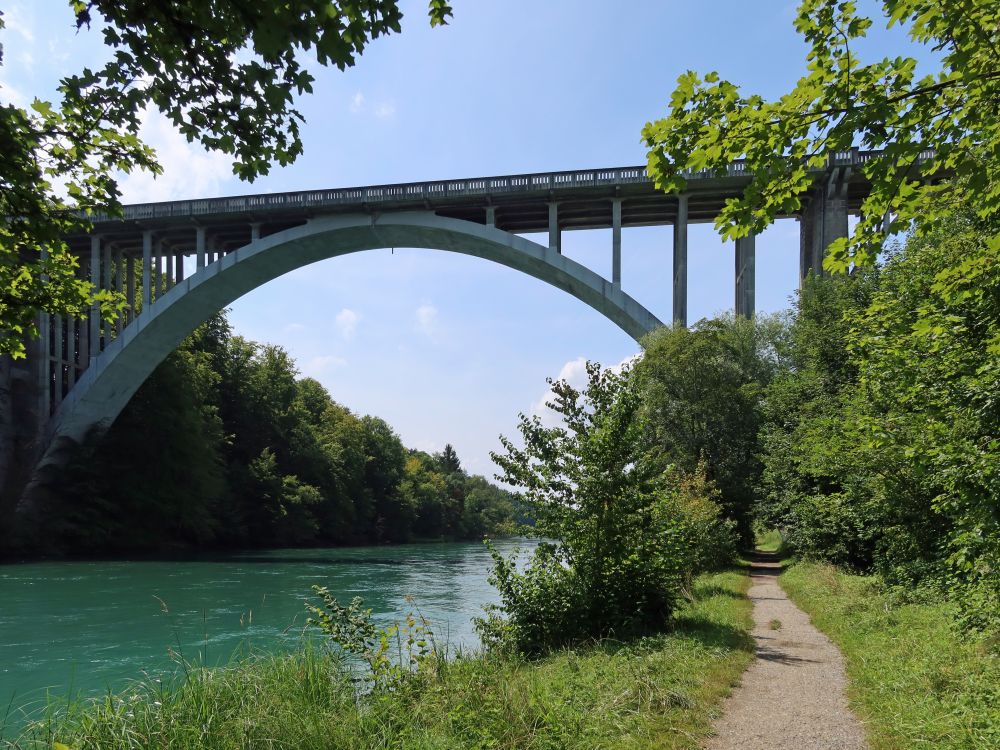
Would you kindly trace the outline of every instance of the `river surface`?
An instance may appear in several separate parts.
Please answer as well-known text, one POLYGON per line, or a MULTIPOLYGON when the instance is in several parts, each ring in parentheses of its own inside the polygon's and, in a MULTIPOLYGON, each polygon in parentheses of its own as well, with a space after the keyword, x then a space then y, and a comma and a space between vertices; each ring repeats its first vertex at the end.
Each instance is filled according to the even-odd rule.
MULTIPOLYGON (((306 617, 304 605, 313 585, 326 586, 344 604, 359 595, 381 623, 400 620, 415 607, 405 599, 411 595, 424 616, 430 619, 439 645, 477 647, 472 621, 486 603, 498 600, 487 580, 491 560, 482 543, 444 543, 394 546, 259 551, 185 561, 48 562, 0 566, 0 726, 9 707, 15 715, 43 704, 47 691, 60 696, 98 693, 125 687, 130 679, 174 671, 173 652, 194 663, 221 664, 250 649, 284 650, 294 648, 301 640, 306 617)), ((506 540, 496 544, 506 555, 516 546, 534 548, 534 541, 506 540)))

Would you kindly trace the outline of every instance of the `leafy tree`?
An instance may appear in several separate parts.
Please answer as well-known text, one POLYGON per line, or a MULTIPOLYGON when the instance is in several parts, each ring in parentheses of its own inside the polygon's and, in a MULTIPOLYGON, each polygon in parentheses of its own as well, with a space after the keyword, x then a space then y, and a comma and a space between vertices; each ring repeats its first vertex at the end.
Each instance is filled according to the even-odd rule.
POLYGON ((465 482, 464 491, 465 495, 462 519, 462 537, 470 539, 480 539, 487 536, 506 535, 514 534, 516 527, 514 507, 511 493, 493 484, 480 476, 468 476, 465 482))
POLYGON ((906 230, 913 221, 920 232, 933 228, 944 218, 940 198, 956 188, 941 178, 957 177, 972 196, 980 219, 1000 216, 1000 103, 1000 6, 993 0, 881 0, 886 24, 906 26, 913 42, 931 50, 940 63, 938 72, 917 77, 918 61, 912 57, 887 58, 863 65, 856 46, 872 25, 872 19, 858 14, 854 0, 801 0, 794 26, 808 44, 807 71, 790 91, 773 101, 743 93, 715 71, 702 76, 690 70, 681 76, 671 98, 669 116, 647 124, 642 134, 649 151, 649 172, 661 190, 684 190, 683 169, 709 169, 722 174, 733 159, 745 159, 753 177, 741 197, 730 199, 715 222, 723 236, 733 238, 764 230, 776 217, 800 210, 802 191, 811 184, 810 169, 825 167, 828 154, 856 146, 883 151, 861 167, 873 188, 861 207, 861 218, 849 241, 839 240, 829 247, 826 268, 845 271, 851 264, 871 265, 880 249, 885 234, 906 230))
POLYGON ((512 530, 512 495, 462 471, 453 447, 447 460, 418 451, 406 452, 395 432, 381 419, 357 416, 333 400, 322 385, 311 378, 296 379, 295 363, 281 347, 258 344, 233 335, 223 313, 197 329, 151 376, 105 435, 94 434, 50 493, 58 500, 45 516, 59 518, 58 523, 45 522, 46 540, 63 552, 226 546, 248 547, 405 541, 413 536, 455 539, 512 530), (469 496, 473 500, 468 519, 463 510, 469 496))
MULTIPOLYGON (((87 229, 89 213, 120 211, 120 194, 114 173, 138 170, 161 171, 154 152, 136 137, 142 112, 149 108, 159 109, 182 134, 207 148, 233 156, 234 173, 249 181, 267 172, 272 161, 287 165, 303 152, 299 129, 303 116, 294 106, 295 96, 312 91, 313 78, 304 59, 307 52, 321 65, 352 66, 371 40, 400 30, 402 15, 396 0, 305 0, 296 2, 225 0, 161 0, 68 0, 79 30, 88 29, 95 20, 111 56, 99 70, 85 69, 60 81, 58 102, 35 100, 28 110, 9 105, 0 108, 0 302, 0 353, 24 356, 23 336, 36 336, 35 312, 79 315, 89 308, 92 292, 87 282, 76 278, 77 264, 62 239, 67 233, 87 229), (65 185, 65 196, 53 186, 56 179, 65 185)), ((429 0, 430 24, 445 24, 451 12, 448 0, 429 0)), ((98 297, 109 315, 121 301, 106 293, 98 297)))
POLYGON ((551 384, 554 400, 548 405, 564 420, 564 425, 546 428, 537 417, 520 416, 519 429, 525 447, 517 447, 509 438, 500 438, 506 453, 492 455, 508 484, 521 489, 535 511, 537 535, 554 541, 541 543, 524 571, 494 551, 495 565, 492 578, 500 593, 503 609, 492 609, 479 626, 486 643, 534 653, 582 639, 661 628, 673 610, 682 574, 684 554, 676 517, 659 483, 663 473, 644 443, 645 426, 640 392, 629 370, 619 374, 588 362, 588 386, 582 393, 563 380, 551 384))
POLYGON ((959 598, 972 624, 1000 627, 1000 453, 1000 252, 999 221, 985 228, 978 216, 957 198, 942 207, 952 214, 935 233, 910 237, 902 254, 889 260, 882 273, 882 283, 867 309, 854 320, 852 352, 858 363, 860 384, 867 408, 859 424, 867 449, 894 471, 880 471, 878 476, 881 493, 905 524, 906 535, 886 534, 887 566, 907 574, 910 563, 946 557, 950 572, 949 588, 963 593, 959 598))
POLYGON ((749 542, 754 494, 759 475, 758 442, 763 396, 768 383, 782 367, 786 333, 783 319, 762 317, 754 320, 723 318, 702 321, 690 329, 683 327, 659 329, 644 340, 645 352, 636 369, 642 389, 650 440, 664 467, 671 464, 690 475, 702 470, 718 488, 727 517, 737 522, 743 540, 749 542))
POLYGON ((219 509, 226 490, 223 456, 223 425, 211 396, 219 380, 211 365, 211 358, 198 348, 211 333, 202 327, 165 360, 136 393, 121 416, 104 435, 91 434, 63 475, 56 479, 52 492, 57 504, 45 512, 43 545, 54 545, 56 552, 114 550, 146 553, 156 549, 208 545, 218 540, 220 534, 219 509))
POLYGON ((858 369, 848 350, 852 337, 852 317, 867 307, 878 284, 878 273, 872 271, 846 276, 806 278, 798 294, 791 328, 790 367, 779 374, 768 387, 763 406, 759 449, 762 468, 754 517, 771 528, 779 528, 787 546, 803 556, 823 559, 858 570, 867 570, 874 564, 880 531, 893 525, 884 505, 876 500, 878 490, 872 481, 873 466, 885 467, 878 457, 863 451, 854 418, 864 406, 858 399, 858 369))
POLYGON ((405 450, 398 436, 385 421, 377 417, 365 416, 362 420, 365 456, 364 480, 365 492, 370 498, 375 515, 374 522, 374 536, 379 541, 405 542, 412 533, 416 510, 399 491, 405 468, 405 450))
POLYGON ((446 444, 444 449, 438 457, 438 461, 444 474, 453 474, 458 473, 461 469, 461 463, 452 445, 446 444))

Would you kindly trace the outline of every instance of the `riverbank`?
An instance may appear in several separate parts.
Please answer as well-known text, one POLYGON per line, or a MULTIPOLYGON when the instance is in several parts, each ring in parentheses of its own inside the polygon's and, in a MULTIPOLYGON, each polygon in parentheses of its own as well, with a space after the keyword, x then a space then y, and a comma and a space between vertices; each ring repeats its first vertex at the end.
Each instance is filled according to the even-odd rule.
POLYGON ((992 750, 1000 746, 1000 660, 996 648, 977 636, 964 633, 955 626, 954 605, 934 601, 907 603, 870 577, 846 574, 827 564, 795 563, 781 574, 779 581, 792 600, 811 616, 812 622, 838 645, 847 660, 848 692, 852 707, 865 725, 872 750, 898 750, 929 746, 938 750, 992 750))
POLYGON ((473 657, 440 664, 434 672, 413 679, 397 692, 357 698, 343 667, 319 651, 303 649, 286 656, 254 656, 227 668, 191 671, 170 688, 154 681, 137 684, 133 690, 56 713, 7 746, 22 750, 52 748, 55 741, 77 750, 104 748, 193 747, 220 750, 243 748, 348 748, 358 750, 392 747, 421 748, 697 748, 710 729, 713 712, 753 657, 747 572, 740 570, 699 577, 693 588, 693 600, 682 608, 670 633, 626 643, 609 642, 557 653, 532 663, 511 657, 473 657))

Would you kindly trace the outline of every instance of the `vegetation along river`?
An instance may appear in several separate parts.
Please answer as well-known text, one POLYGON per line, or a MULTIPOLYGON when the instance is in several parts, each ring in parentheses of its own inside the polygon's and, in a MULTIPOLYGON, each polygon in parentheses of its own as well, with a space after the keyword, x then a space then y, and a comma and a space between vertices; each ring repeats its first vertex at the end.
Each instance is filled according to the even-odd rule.
MULTIPOLYGON (((442 543, 372 547, 259 551, 181 561, 47 562, 0 566, 0 725, 9 711, 8 723, 19 723, 16 713, 43 704, 47 690, 60 695, 93 694, 125 686, 129 679, 173 671, 172 651, 188 660, 217 665, 248 649, 288 650, 300 642, 306 617, 304 606, 313 585, 325 585, 344 603, 360 595, 381 623, 402 619, 415 606, 405 600, 410 595, 431 624, 440 645, 474 647, 478 644, 471 619, 482 613, 482 604, 498 600, 487 580, 491 559, 482 543, 442 543)), ((506 555, 515 547, 534 548, 534 541, 504 540, 496 544, 506 555)))

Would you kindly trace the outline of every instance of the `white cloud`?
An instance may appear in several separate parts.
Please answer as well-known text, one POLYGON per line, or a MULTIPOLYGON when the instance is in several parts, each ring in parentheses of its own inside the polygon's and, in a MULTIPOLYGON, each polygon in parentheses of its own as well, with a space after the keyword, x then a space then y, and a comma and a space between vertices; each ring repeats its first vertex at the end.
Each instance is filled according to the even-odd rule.
POLYGON ((285 325, 282 333, 289 334, 299 333, 306 330, 306 326, 304 324, 296 322, 285 325))
POLYGON ((379 119, 388 119, 393 117, 396 111, 395 106, 392 102, 385 102, 378 104, 374 111, 375 116, 379 119))
POLYGON ((348 308, 344 308, 335 316, 335 323, 343 338, 348 341, 353 339, 355 335, 358 323, 361 319, 361 315, 355 311, 348 308))
POLYGON ((394 117, 396 113, 396 108, 394 103, 390 100, 386 100, 370 103, 362 92, 358 91, 351 98, 348 105, 348 109, 350 113, 356 115, 369 114, 380 120, 385 120, 394 117))
POLYGON ((231 158, 224 154, 206 151, 199 146, 189 143, 160 112, 147 109, 142 116, 138 135, 146 143, 154 148, 164 172, 156 177, 148 172, 137 172, 124 176, 120 181, 124 203, 151 202, 218 195, 223 185, 232 178, 232 167, 231 158))
POLYGON ((47 61, 51 64, 55 64, 60 65, 70 60, 71 54, 65 46, 61 45, 54 39, 48 40, 48 52, 47 61))
POLYGON ((422 304, 415 311, 417 330, 428 336, 433 336, 437 329, 438 309, 431 304, 422 304))
POLYGON ((21 108, 26 108, 29 103, 28 99, 21 91, 7 83, 0 78, 0 105, 11 105, 21 108))
POLYGON ((321 355, 309 359, 302 367, 302 374, 307 377, 318 377, 327 372, 347 366, 347 360, 341 357, 330 355, 321 355))
POLYGON ((33 43, 35 38, 31 23, 26 19, 22 9, 19 4, 13 4, 4 11, 4 18, 5 28, 9 31, 18 34, 25 41, 29 43, 33 43))

